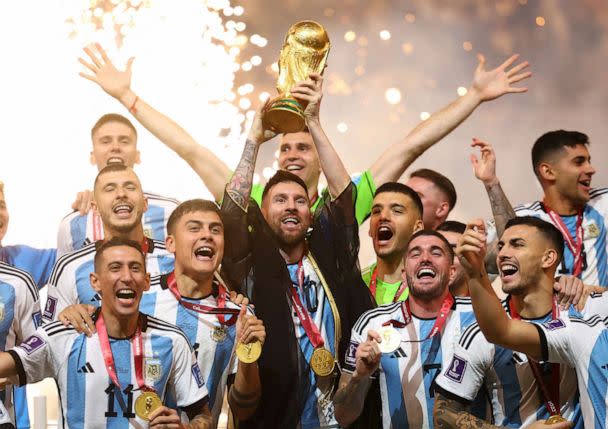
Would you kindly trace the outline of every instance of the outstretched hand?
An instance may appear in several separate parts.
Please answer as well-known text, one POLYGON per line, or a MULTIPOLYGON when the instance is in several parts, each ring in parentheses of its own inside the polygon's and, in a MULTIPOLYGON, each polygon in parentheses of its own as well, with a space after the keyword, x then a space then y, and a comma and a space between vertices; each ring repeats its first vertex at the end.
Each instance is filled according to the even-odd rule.
POLYGON ((263 119, 264 115, 271 104, 271 100, 267 99, 263 106, 257 109, 251 127, 248 137, 249 140, 255 141, 258 145, 263 143, 266 141, 271 139, 277 135, 277 133, 264 125, 264 121, 263 119))
POLYGON ((532 75, 531 72, 520 72, 529 66, 528 61, 521 62, 508 70, 519 58, 518 54, 513 55, 502 64, 493 70, 486 71, 485 67, 486 63, 485 57, 481 54, 477 55, 479 63, 475 71, 471 90, 476 91, 482 102, 492 100, 508 93, 522 93, 528 90, 524 87, 516 87, 511 85, 528 78, 532 75))
POLYGON ((317 73, 311 73, 309 79, 299 82, 292 88, 290 92, 292 96, 299 100, 307 103, 306 107, 304 111, 304 115, 307 121, 312 120, 319 120, 320 106, 323 95, 322 91, 323 81, 323 77, 317 73))
POLYGON ((494 150, 490 144, 474 138, 471 147, 480 149, 480 158, 479 160, 475 154, 471 154, 470 158, 476 178, 481 181, 486 185, 492 185, 498 182, 496 175, 496 158, 494 150))
POLYGON ((80 72, 79 75, 84 78, 97 83, 102 89, 113 97, 120 100, 130 89, 132 70, 133 56, 127 62, 125 70, 118 70, 111 61, 102 47, 96 43, 93 48, 85 47, 84 50, 89 59, 79 58, 79 62, 88 69, 90 73, 80 72))

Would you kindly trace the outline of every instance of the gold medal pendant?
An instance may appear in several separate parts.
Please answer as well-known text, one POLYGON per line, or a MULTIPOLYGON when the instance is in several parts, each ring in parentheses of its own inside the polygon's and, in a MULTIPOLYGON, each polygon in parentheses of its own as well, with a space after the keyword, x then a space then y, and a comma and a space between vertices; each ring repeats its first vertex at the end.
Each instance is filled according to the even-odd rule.
POLYGON ((316 375, 320 377, 325 377, 329 375, 333 372, 335 365, 335 361, 333 356, 330 351, 323 347, 319 347, 314 350, 310 360, 310 364, 311 368, 316 375))
POLYGON ((236 354, 239 360, 244 363, 252 363, 258 360, 261 354, 262 350, 262 346, 261 342, 256 340, 250 343, 246 344, 239 342, 236 347, 236 354))
POLYGON ((143 420, 149 421, 149 415, 158 408, 162 406, 162 402, 160 398, 156 392, 152 391, 144 391, 135 401, 135 414, 143 420))
POLYGON ((397 350, 400 346, 401 342, 401 337, 399 333, 396 329, 391 326, 384 326, 377 330, 383 341, 378 344, 380 351, 384 354, 392 353, 397 350))
POLYGON ((545 424, 548 425, 554 424, 567 421, 566 420, 566 419, 559 414, 556 414, 551 416, 546 420, 545 424))
POLYGON ((227 335, 227 330, 225 326, 221 325, 222 326, 217 326, 212 329, 211 334, 211 338, 214 342, 218 342, 218 343, 222 342, 226 339, 227 335))

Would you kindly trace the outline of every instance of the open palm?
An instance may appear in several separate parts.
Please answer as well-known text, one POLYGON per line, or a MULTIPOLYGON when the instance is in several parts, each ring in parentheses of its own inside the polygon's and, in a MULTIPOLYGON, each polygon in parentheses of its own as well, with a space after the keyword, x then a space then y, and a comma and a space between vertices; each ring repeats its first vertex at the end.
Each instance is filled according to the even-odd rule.
POLYGON ((519 57, 519 55, 513 55, 497 68, 487 71, 485 68, 485 57, 479 53, 477 57, 479 62, 474 74, 474 78, 472 88, 478 92, 482 101, 487 101, 495 99, 507 93, 522 93, 528 90, 524 87, 514 87, 513 84, 528 78, 532 75, 530 72, 519 73, 524 69, 530 65, 527 61, 522 62, 507 70, 519 57))

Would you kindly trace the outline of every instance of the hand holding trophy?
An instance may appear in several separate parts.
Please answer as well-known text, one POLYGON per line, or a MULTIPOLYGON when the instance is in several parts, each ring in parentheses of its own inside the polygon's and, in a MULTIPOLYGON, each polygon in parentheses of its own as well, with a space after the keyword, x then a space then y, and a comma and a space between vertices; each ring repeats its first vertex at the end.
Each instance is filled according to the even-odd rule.
POLYGON ((264 115, 264 122, 267 127, 281 133, 290 133, 302 131, 305 127, 304 106, 290 94, 291 88, 298 82, 307 80, 312 72, 322 74, 325 67, 330 48, 330 41, 327 33, 321 25, 312 21, 302 21, 293 25, 286 34, 284 44, 279 57, 279 76, 277 82, 278 96, 270 102, 264 115))

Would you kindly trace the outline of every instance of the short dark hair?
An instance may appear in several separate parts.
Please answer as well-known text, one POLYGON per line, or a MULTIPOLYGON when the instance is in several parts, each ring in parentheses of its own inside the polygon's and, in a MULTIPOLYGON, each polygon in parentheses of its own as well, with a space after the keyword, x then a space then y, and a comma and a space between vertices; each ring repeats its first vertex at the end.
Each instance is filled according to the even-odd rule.
POLYGON ((295 132, 283 133, 281 133, 281 136, 285 136, 287 134, 293 134, 299 132, 309 133, 310 134, 309 128, 305 125, 303 129, 299 131, 295 132))
POLYGON ((93 139, 94 134, 98 131, 100 127, 101 127, 107 123, 112 122, 118 122, 123 124, 129 127, 134 133, 137 139, 137 131, 136 129, 129 119, 119 114, 115 113, 109 113, 101 116, 93 126, 91 130, 91 138, 93 139))
POLYGON ((176 207, 171 214, 167 222, 167 234, 172 235, 175 231, 175 226, 184 215, 195 212, 212 212, 217 214, 221 218, 220 210, 216 202, 210 200, 198 199, 192 199, 183 202, 176 207))
POLYGON ((409 249, 413 241, 417 238, 423 236, 433 236, 438 238, 442 241, 447 252, 448 252, 452 261, 454 257, 454 251, 451 245, 443 235, 438 232, 434 230, 427 229, 423 229, 418 231, 412 235, 408 243, 407 249, 409 249))
POLYGON ((140 254, 142 256, 144 269, 146 265, 146 258, 143 252, 141 245, 136 241, 120 237, 114 237, 109 240, 100 242, 101 244, 97 246, 95 255, 94 260, 94 266, 95 272, 99 272, 102 257, 104 252, 108 249, 114 247, 118 247, 125 246, 133 248, 137 250, 140 254))
POLYGON ((588 145, 590 144, 588 136, 586 134, 576 131, 556 130, 545 133, 537 139, 532 148, 532 164, 534 172, 537 177, 540 177, 538 168, 540 164, 564 149, 566 147, 574 147, 578 145, 588 145))
POLYGON ((402 183, 398 182, 386 182, 376 189, 376 191, 374 194, 374 199, 379 193, 390 192, 401 193, 405 195, 410 198, 413 202, 415 207, 418 211, 421 219, 423 215, 423 205, 419 195, 410 187, 402 183))
POLYGON ((262 195, 262 201, 268 193, 272 187, 280 183, 289 182, 293 182, 304 188, 306 194, 308 199, 308 190, 307 186, 303 180, 298 176, 290 172, 283 170, 278 170, 268 181, 265 186, 262 195))
POLYGON ((548 240, 555 249, 558 254, 558 263, 562 260, 564 249, 564 238, 560 231, 552 224, 539 218, 531 216, 522 216, 510 219, 505 226, 505 231, 511 227, 519 225, 524 225, 536 228, 546 240, 548 240))
POLYGON ((467 225, 459 221, 451 220, 447 220, 437 227, 436 230, 437 231, 452 232, 460 234, 464 234, 467 225))
POLYGON ((134 172, 134 170, 130 167, 120 163, 114 163, 107 165, 100 170, 97 175, 94 182, 94 190, 96 186, 100 177, 106 173, 119 172, 130 170, 134 172))
POLYGON ((456 204, 457 200, 457 194, 454 186, 450 179, 434 170, 423 168, 424 169, 419 169, 411 173, 410 177, 417 177, 431 181, 440 191, 444 193, 448 200, 449 208, 448 212, 452 210, 456 204))

